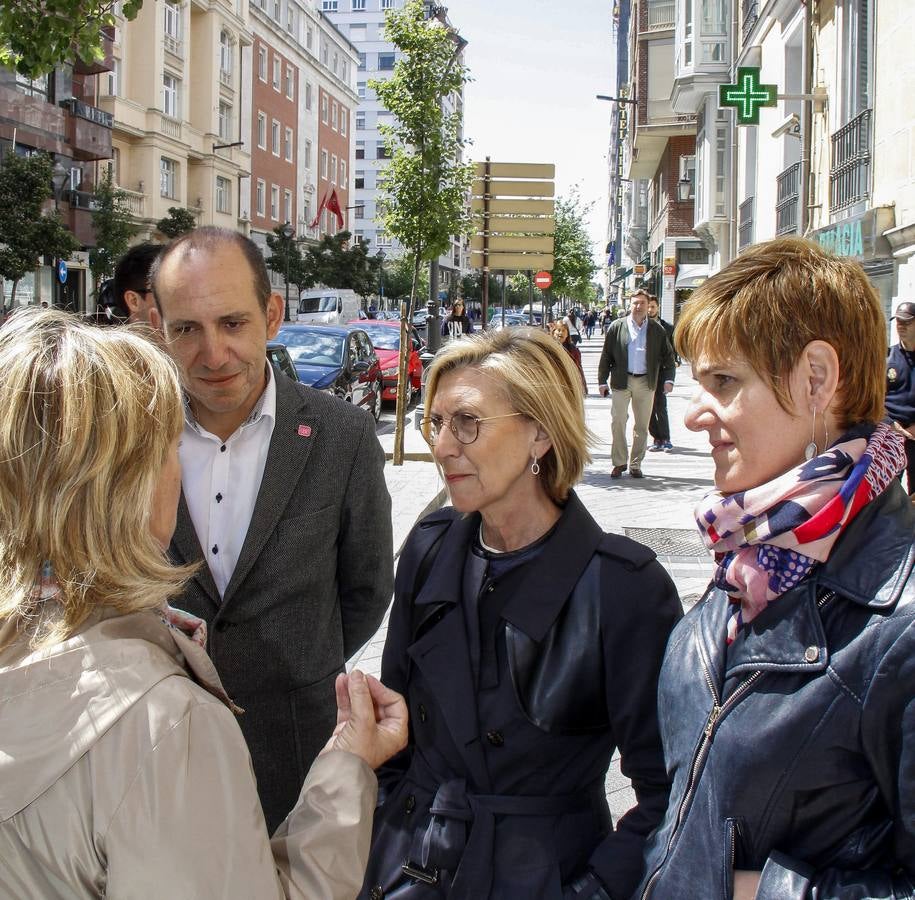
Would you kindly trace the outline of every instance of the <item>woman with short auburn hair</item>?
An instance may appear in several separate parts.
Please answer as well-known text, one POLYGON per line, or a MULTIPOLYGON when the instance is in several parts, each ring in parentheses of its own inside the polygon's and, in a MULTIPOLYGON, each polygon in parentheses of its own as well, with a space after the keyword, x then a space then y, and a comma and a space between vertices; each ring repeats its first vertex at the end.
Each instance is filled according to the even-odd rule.
POLYGON ((690 361, 698 386, 686 416, 687 428, 707 433, 715 469, 715 488, 695 509, 700 534, 718 565, 708 592, 675 629, 667 649, 659 687, 662 738, 673 787, 666 817, 647 845, 645 875, 638 896, 655 900, 693 896, 707 898, 909 898, 915 894, 915 788, 911 763, 915 748, 915 584, 913 578, 915 514, 897 478, 906 461, 901 437, 882 421, 886 328, 878 297, 858 264, 837 258, 804 239, 784 238, 752 247, 702 285, 684 306, 674 337, 679 354, 690 361))
POLYGON ((15 313, 0 331, 0 890, 1 898, 179 897, 262 898, 274 897, 351 898, 361 882, 377 785, 372 769, 406 744, 406 715, 402 698, 358 672, 337 678, 338 727, 305 781, 297 805, 269 840, 244 739, 233 715, 244 712, 231 704, 205 651, 205 623, 167 606, 194 569, 172 567, 166 557, 182 485, 177 450, 185 416, 177 371, 148 330, 101 329, 56 310, 15 313))
POLYGON ((455 341, 435 357, 427 379, 423 431, 448 488, 452 507, 426 517, 411 531, 399 563, 381 676, 408 696, 413 726, 408 749, 383 771, 370 860, 361 896, 466 900, 628 897, 640 879, 644 842, 662 814, 668 791, 657 734, 656 677, 666 639, 681 611, 673 584, 651 550, 626 538, 603 533, 574 491, 589 455, 579 374, 564 348, 541 331, 517 326, 455 341), (621 751, 623 772, 633 780, 638 801, 613 827, 603 785, 614 749, 621 751))

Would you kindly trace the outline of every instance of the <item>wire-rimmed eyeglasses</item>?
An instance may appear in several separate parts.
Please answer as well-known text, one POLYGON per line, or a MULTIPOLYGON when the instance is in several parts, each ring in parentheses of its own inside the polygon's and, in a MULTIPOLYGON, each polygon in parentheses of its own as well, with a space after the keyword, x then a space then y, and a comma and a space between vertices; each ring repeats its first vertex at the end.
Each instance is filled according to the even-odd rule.
POLYGON ((447 427, 461 444, 468 445, 476 441, 479 435, 479 425, 484 422, 525 415, 516 411, 515 413, 484 417, 476 417, 466 413, 458 413, 447 419, 441 416, 435 415, 423 418, 420 422, 422 432, 427 442, 433 447, 436 443, 443 427, 447 427))

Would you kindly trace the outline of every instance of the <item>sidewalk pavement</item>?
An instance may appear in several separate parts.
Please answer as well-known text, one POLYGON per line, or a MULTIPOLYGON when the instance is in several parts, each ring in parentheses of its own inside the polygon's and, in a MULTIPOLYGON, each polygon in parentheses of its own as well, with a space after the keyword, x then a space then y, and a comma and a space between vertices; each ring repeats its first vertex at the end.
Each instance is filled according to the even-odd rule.
MULTIPOLYGON (((644 479, 632 479, 627 473, 617 480, 611 480, 610 399, 599 398, 596 375, 603 339, 598 333, 580 345, 589 394, 585 402, 586 420, 596 439, 591 460, 576 490, 588 510, 605 531, 626 534, 652 547, 674 580, 686 609, 700 598, 713 572, 711 558, 698 541, 692 510, 695 504, 712 486, 713 465, 705 436, 687 431, 682 420, 695 385, 688 366, 680 366, 673 392, 667 397, 673 452, 648 452, 643 463, 644 479)), ((405 450, 409 459, 396 468, 389 458, 393 448, 393 433, 379 438, 388 456, 384 474, 391 495, 395 553, 398 557, 408 532, 419 518, 447 502, 443 484, 433 463, 418 459, 429 450, 414 423, 411 409, 405 434, 405 450)), ((608 801, 615 820, 636 802, 628 781, 619 771, 619 754, 615 755, 607 780, 608 801)), ((378 631, 349 663, 378 677, 388 620, 387 614, 378 631)))

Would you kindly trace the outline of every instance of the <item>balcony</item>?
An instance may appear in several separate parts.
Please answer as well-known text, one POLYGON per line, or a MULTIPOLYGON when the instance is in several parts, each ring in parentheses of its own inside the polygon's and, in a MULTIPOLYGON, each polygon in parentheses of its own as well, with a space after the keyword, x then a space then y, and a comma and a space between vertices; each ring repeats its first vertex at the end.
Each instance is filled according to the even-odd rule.
POLYGON ((832 135, 832 165, 830 169, 830 212, 834 213, 870 197, 871 139, 871 123, 872 109, 864 111, 832 135))
POLYGON ((651 31, 675 28, 675 2, 672 0, 661 0, 654 2, 649 0, 647 12, 648 14, 648 30, 651 31))
POLYGON ((124 196, 123 198, 124 206, 133 218, 140 219, 145 218, 145 193, 128 190, 124 188, 119 188, 124 196))
POLYGON ((69 193, 69 200, 71 208, 93 211, 98 209, 99 205, 94 193, 86 191, 71 190, 69 193))
POLYGON ((799 162, 790 166, 777 176, 776 233, 777 235, 796 234, 798 230, 798 218, 801 174, 801 163, 799 162))
POLYGON ((165 50, 174 56, 180 59, 183 59, 183 42, 177 38, 168 34, 164 34, 163 41, 165 50))
POLYGON ((113 67, 112 63, 113 55, 113 44, 115 37, 115 26, 106 26, 101 29, 102 33, 102 47, 103 57, 99 60, 84 60, 76 58, 73 63, 73 74, 88 75, 93 75, 111 71, 113 67))
POLYGON ((759 3, 755 0, 742 0, 742 40, 745 45, 759 17, 759 3))
POLYGON ((738 212, 738 252, 742 251, 753 243, 753 228, 754 198, 750 197, 740 204, 738 212))
POLYGON ((180 120, 162 114, 161 119, 161 131, 165 136, 180 140, 182 132, 182 124, 180 120))
POLYGON ((221 85, 231 89, 233 86, 232 73, 221 69, 219 71, 219 80, 221 85))
POLYGON ((91 161, 112 158, 112 138, 113 116, 109 113, 71 97, 60 104, 70 113, 66 117, 66 140, 69 145, 74 159, 82 161, 91 161))

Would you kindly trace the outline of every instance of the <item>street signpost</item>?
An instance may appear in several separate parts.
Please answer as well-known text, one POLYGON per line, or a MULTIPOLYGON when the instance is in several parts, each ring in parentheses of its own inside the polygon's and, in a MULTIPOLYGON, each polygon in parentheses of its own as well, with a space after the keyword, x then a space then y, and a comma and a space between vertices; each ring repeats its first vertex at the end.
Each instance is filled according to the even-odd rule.
POLYGON ((485 161, 476 163, 472 190, 471 209, 482 216, 481 226, 471 241, 470 264, 483 270, 483 323, 487 323, 489 300, 489 275, 491 271, 502 271, 502 314, 504 323, 506 271, 528 271, 529 279, 534 271, 547 272, 554 267, 554 236, 556 228, 554 215, 555 165, 549 164, 492 162, 488 156, 485 161))

